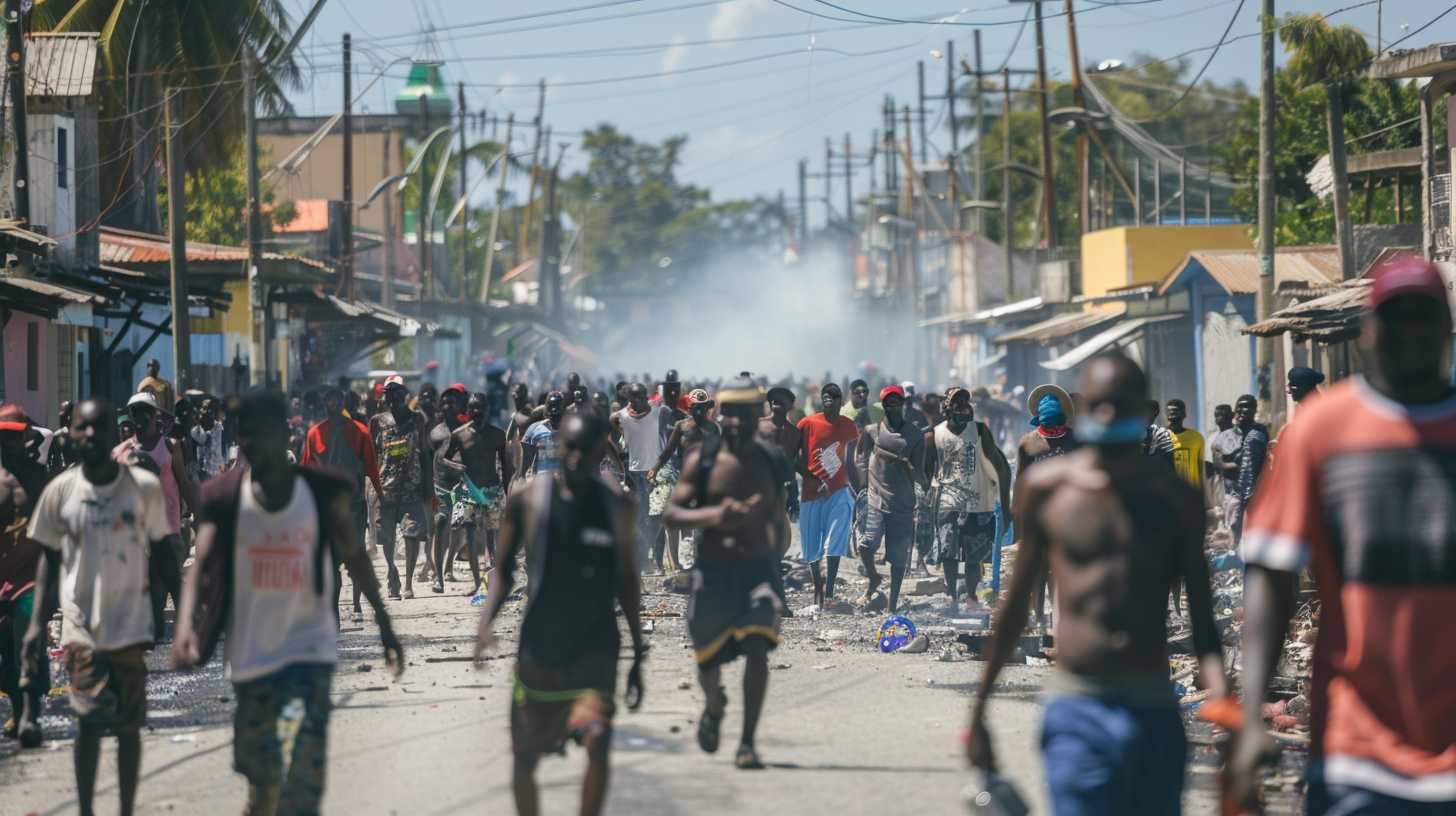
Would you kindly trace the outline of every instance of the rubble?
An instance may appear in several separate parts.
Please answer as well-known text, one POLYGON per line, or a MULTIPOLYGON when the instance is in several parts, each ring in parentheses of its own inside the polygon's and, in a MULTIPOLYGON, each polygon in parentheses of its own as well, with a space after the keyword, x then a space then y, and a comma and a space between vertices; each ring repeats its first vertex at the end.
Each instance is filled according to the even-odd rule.
POLYGON ((907 654, 922 654, 927 652, 929 648, 929 638, 924 634, 919 634, 897 651, 907 654))

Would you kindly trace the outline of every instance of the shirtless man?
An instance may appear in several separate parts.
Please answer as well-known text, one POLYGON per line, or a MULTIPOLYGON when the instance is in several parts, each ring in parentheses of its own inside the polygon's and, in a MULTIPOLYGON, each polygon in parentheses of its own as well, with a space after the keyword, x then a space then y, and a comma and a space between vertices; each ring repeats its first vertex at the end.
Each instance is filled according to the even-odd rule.
POLYGON ((505 485, 510 483, 512 468, 504 431, 491 425, 487 419, 488 399, 485 394, 475 393, 466 404, 467 421, 453 431, 444 455, 436 461, 441 471, 455 476, 449 523, 449 548, 442 548, 438 543, 435 556, 437 563, 447 563, 464 547, 468 556, 474 586, 467 596, 475 596, 480 592, 481 575, 478 557, 482 541, 489 560, 488 567, 493 566, 497 532, 500 528, 505 502, 505 485))
POLYGON ((436 481, 434 485, 435 499, 433 510, 430 549, 418 578, 422 581, 429 580, 428 573, 433 572, 432 591, 437 594, 444 592, 444 581, 447 576, 453 581, 452 564, 440 560, 451 549, 451 521, 455 491, 458 484, 458 471, 442 468, 442 461, 450 445, 453 431, 464 423, 463 414, 468 392, 463 384, 457 383, 449 386, 441 392, 439 399, 439 421, 430 428, 429 441, 435 464, 436 481))
POLYGON ((768 652, 779 644, 779 617, 782 605, 773 588, 779 554, 790 534, 782 508, 790 466, 772 445, 763 444, 754 432, 763 401, 762 391, 750 380, 739 379, 717 394, 722 413, 721 443, 713 436, 685 457, 683 474, 674 491, 665 519, 668 526, 702 530, 687 623, 695 648, 699 682, 707 698, 697 731, 698 744, 706 753, 716 752, 728 699, 721 685, 721 667, 741 654, 745 657, 743 727, 734 765, 742 770, 764 768, 753 744, 768 682, 768 652))
MULTIPOLYGON (((654 468, 647 475, 648 482, 659 486, 654 488, 650 509, 660 516, 665 513, 667 501, 680 478, 682 458, 687 452, 701 445, 706 435, 720 436, 722 430, 710 417, 714 403, 705 389, 695 389, 688 394, 689 410, 686 416, 672 425, 665 445, 654 468)), ((680 554, 682 530, 668 527, 666 531, 669 562, 677 570, 683 569, 680 554)))
MULTIPOLYGON (((795 397, 793 391, 783 387, 775 387, 768 390, 766 400, 770 411, 769 416, 760 419, 757 426, 757 433, 760 439, 777 447, 787 462, 794 463, 799 460, 803 443, 803 433, 795 422, 787 417, 795 405, 795 397)), ((801 496, 795 473, 792 469, 786 477, 785 490, 785 512, 787 520, 791 525, 799 522, 801 496)), ((776 570, 774 576, 774 586, 783 604, 783 617, 793 617, 794 613, 788 605, 781 573, 776 570)), ((783 549, 778 552, 778 557, 782 559, 790 545, 790 538, 786 537, 779 542, 783 549)))
POLYGON ((1200 496, 1185 480, 1166 478, 1166 465, 1139 453, 1146 426, 1147 380, 1139 366, 1117 351, 1094 356, 1083 374, 1088 411, 1077 427, 1084 447, 1060 459, 1042 464, 1023 476, 1017 496, 1016 526, 1022 537, 1010 588, 998 611, 991 653, 974 699, 967 750, 972 766, 993 771, 997 764, 986 724, 986 705, 997 678, 1023 632, 1032 593, 1050 568, 1060 589, 1057 621, 1058 666, 1046 685, 1047 697, 1041 738, 1053 810, 1057 814, 1179 814, 1187 746, 1168 670, 1166 623, 1169 591, 1180 581, 1186 586, 1202 686, 1215 699, 1228 693, 1221 648, 1213 616, 1207 564, 1203 554, 1204 515, 1200 496))

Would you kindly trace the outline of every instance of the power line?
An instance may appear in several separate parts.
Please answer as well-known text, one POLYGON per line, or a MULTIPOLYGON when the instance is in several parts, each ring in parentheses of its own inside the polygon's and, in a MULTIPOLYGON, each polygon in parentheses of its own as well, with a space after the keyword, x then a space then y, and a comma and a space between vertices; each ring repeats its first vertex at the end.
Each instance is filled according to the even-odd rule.
POLYGON ((1175 109, 1186 99, 1198 84, 1223 46, 1227 42, 1230 31, 1237 20, 1245 4, 1245 0, 1240 0, 1219 40, 1200 69, 1181 94, 1162 110, 1145 118, 1132 120, 1137 123, 1147 123, 1161 118, 1175 109))

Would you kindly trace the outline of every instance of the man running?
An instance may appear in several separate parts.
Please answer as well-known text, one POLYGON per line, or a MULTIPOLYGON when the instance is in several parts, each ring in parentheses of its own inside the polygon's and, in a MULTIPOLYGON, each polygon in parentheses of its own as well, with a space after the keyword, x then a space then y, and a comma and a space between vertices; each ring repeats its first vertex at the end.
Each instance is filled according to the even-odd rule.
POLYGON ((932 474, 931 489, 935 537, 930 562, 942 565, 949 598, 949 613, 956 616, 960 612, 957 588, 960 565, 964 564, 968 611, 977 611, 976 588, 982 572, 981 565, 990 560, 997 537, 996 505, 998 497, 1003 508, 1010 508, 1011 474, 1009 464, 993 440, 989 428, 975 420, 970 391, 953 386, 945 393, 941 413, 946 418, 932 430, 932 444, 927 447, 927 470, 932 474))
POLYGON ((1244 723, 1229 760, 1235 800, 1248 804, 1259 789, 1258 766, 1273 753, 1259 708, 1282 651, 1299 575, 1307 568, 1313 576, 1321 607, 1313 664, 1307 814, 1369 814, 1432 816, 1456 812, 1456 695, 1451 694, 1456 661, 1456 503, 1456 402, 1448 361, 1452 324, 1444 275, 1430 262, 1415 258, 1383 265, 1375 271, 1359 344, 1367 369, 1306 404, 1282 435, 1278 460, 1250 507, 1242 554, 1247 566, 1243 636, 1244 723))
MULTIPOLYGON (((787 462, 796 462, 801 458, 803 435, 798 426, 787 418, 796 401, 794 393, 786 387, 773 387, 768 390, 766 397, 770 415, 759 419, 757 429, 759 436, 779 448, 787 462)), ((796 480, 791 476, 786 486, 786 510, 790 524, 799 521, 800 507, 800 496, 796 480)))
POLYGON ((54 478, 41 494, 30 521, 28 536, 45 548, 36 576, 33 616, 24 642, 27 684, 40 683, 42 662, 47 660, 47 626, 59 603, 62 614, 61 644, 70 680, 70 704, 76 715, 77 735, 73 748, 79 811, 92 814, 101 738, 109 734, 118 738, 118 786, 122 816, 134 813, 141 757, 140 731, 146 719, 146 652, 154 642, 153 604, 148 600, 148 552, 160 548, 174 536, 160 479, 144 467, 120 464, 113 455, 116 440, 112 409, 104 400, 84 400, 74 411, 71 440, 81 464, 54 478))
MULTIPOLYGON (((361 537, 369 515, 366 500, 366 489, 371 485, 378 496, 382 491, 376 451, 367 427, 344 414, 342 396, 337 388, 325 388, 323 396, 324 419, 309 430, 300 463, 305 466, 327 465, 348 478, 355 487, 350 497, 352 517, 359 520, 353 528, 361 537)), ((359 582, 354 582, 353 620, 358 623, 363 620, 359 582)), ((338 569, 334 585, 336 614, 342 583, 338 569)))
POLYGON ((481 570, 478 558, 482 544, 493 568, 496 550, 496 539, 505 505, 505 487, 512 479, 512 469, 504 432, 489 423, 487 396, 476 392, 466 404, 466 421, 453 431, 444 455, 437 462, 441 470, 455 474, 455 485, 451 499, 452 512, 448 522, 449 531, 448 548, 435 554, 436 562, 448 564, 463 547, 468 556, 473 584, 468 596, 476 596, 481 590, 481 570))
POLYGON ((181 571, 187 552, 182 537, 182 504, 185 500, 189 510, 197 506, 197 487, 188 470, 180 446, 162 433, 157 399, 151 392, 143 391, 131 397, 126 410, 134 425, 136 433, 116 446, 112 456, 120 463, 144 468, 159 477, 165 501, 165 515, 172 536, 151 550, 149 558, 150 580, 149 586, 153 609, 154 641, 162 641, 165 631, 164 611, 167 595, 173 597, 174 611, 180 599, 181 571))
POLYGON ((36 679, 22 687, 21 657, 25 634, 32 620, 35 581, 42 548, 25 534, 36 504, 50 478, 47 468, 31 458, 26 449, 26 437, 31 429, 30 421, 18 404, 0 405, 0 687, 10 702, 11 714, 4 726, 3 737, 19 739, 22 747, 31 748, 40 745, 42 733, 39 723, 44 694, 49 690, 49 660, 41 661, 36 679))
POLYGON ((639 577, 634 559, 637 548, 633 528, 635 512, 630 502, 600 477, 599 465, 607 446, 608 423, 588 413, 567 417, 561 429, 562 466, 510 495, 502 524, 498 563, 499 578, 490 582, 487 601, 480 621, 475 655, 478 662, 495 644, 494 620, 514 587, 517 554, 524 551, 530 578, 524 619, 521 624, 511 710, 514 795, 518 814, 533 816, 540 810, 535 773, 541 754, 563 750, 567 738, 585 747, 588 759, 579 812, 591 816, 601 813, 605 805, 620 635, 614 611, 619 604, 635 655, 627 679, 628 708, 635 711, 642 701, 642 663, 647 649, 641 637, 639 577))
POLYGON ((814 587, 814 603, 823 610, 833 596, 841 558, 850 555, 850 533, 853 520, 855 496, 862 488, 857 471, 852 465, 860 432, 852 420, 841 415, 843 395, 838 383, 827 382, 820 389, 821 412, 804 417, 797 425, 803 439, 796 465, 803 478, 802 501, 799 519, 800 543, 803 558, 809 564, 814 587), (820 565, 827 555, 827 585, 820 565))
POLYGON ((1167 430, 1171 435, 1173 443, 1173 463, 1175 471, 1202 493, 1203 487, 1203 465, 1204 437, 1196 430, 1185 426, 1187 411, 1186 405, 1183 400, 1175 398, 1167 401, 1164 411, 1168 423, 1167 430))
POLYGON ((916 502, 915 486, 929 486, 924 464, 926 429, 910 420, 904 412, 907 401, 904 389, 896 384, 881 390, 880 401, 886 419, 866 428, 857 445, 855 453, 857 465, 867 474, 867 512, 863 539, 859 544, 859 554, 869 582, 863 599, 867 605, 882 581, 874 563, 874 557, 882 541, 891 567, 889 613, 895 614, 902 582, 910 561, 916 502))
MULTIPOLYGON (((403 655, 356 527, 354 478, 290 463, 286 457, 288 426, 286 403, 279 392, 259 390, 239 398, 233 406, 239 445, 248 464, 210 483, 200 512, 196 564, 188 573, 172 660, 180 670, 204 665, 225 633, 226 670, 237 700, 234 722, 233 764, 248 781, 247 814, 318 813, 324 789, 332 681, 337 658, 337 589, 337 565, 344 565, 373 608, 387 663, 397 677, 404 667, 403 655), (284 739, 290 725, 297 733, 284 739)), ((329 418, 342 422, 336 405, 329 418)))
POLYGON ((783 490, 790 467, 775 447, 761 443, 755 429, 764 400, 762 390, 750 380, 739 378, 717 395, 722 415, 722 437, 707 436, 702 446, 686 455, 683 470, 665 518, 668 525, 701 531, 687 623, 695 649, 699 683, 707 698, 697 731, 698 744, 708 754, 717 750, 728 699, 721 684, 721 667, 742 654, 745 658, 743 727, 734 765, 741 769, 763 769, 754 741, 768 683, 768 652, 779 644, 780 597, 774 590, 781 541, 790 535, 783 512, 783 490))
MULTIPOLYGON (((648 481, 655 484, 651 510, 659 517, 665 514, 670 496, 680 478, 682 459, 687 452, 701 444, 706 434, 721 435, 721 428, 710 418, 714 403, 706 389, 693 389, 687 396, 688 408, 687 415, 672 425, 662 452, 653 470, 648 473, 648 481)), ((665 528, 667 540, 667 557, 672 570, 679 571, 684 569, 680 553, 683 531, 670 526, 665 528)))
POLYGON ((1169 672, 1166 625, 1169 590, 1180 580, 1186 587, 1202 686, 1215 699, 1228 693, 1221 646, 1214 620, 1203 544, 1204 516, 1201 499, 1184 480, 1166 478, 1166 466, 1139 453, 1146 428, 1147 380, 1136 364, 1118 351, 1095 356, 1086 366, 1082 386, 1088 409, 1078 425, 1079 451, 1039 464, 1022 476, 1017 496, 1016 528, 1021 538, 1011 585, 997 613, 991 652, 974 699, 967 751, 971 765, 989 771, 997 768, 987 724, 987 704, 997 679, 1024 631, 1032 594, 1050 568, 1059 589, 1056 669, 1046 682, 1041 742, 1054 814, 1179 814, 1188 749, 1169 672))
POLYGON ((442 460, 450 446, 453 431, 469 420, 463 413, 470 394, 463 384, 457 383, 447 387, 440 395, 439 421, 431 427, 429 437, 435 468, 434 496, 430 551, 426 555, 420 577, 423 581, 427 570, 433 571, 432 591, 437 594, 444 593, 444 581, 448 578, 453 581, 453 563, 442 562, 443 557, 451 551, 451 522, 455 489, 459 483, 458 471, 443 467, 442 460))
POLYGON ((522 471, 525 476, 532 477, 540 473, 551 472, 560 469, 559 433, 565 413, 565 397, 560 391, 551 391, 544 402, 545 418, 530 425, 521 439, 522 451, 522 471))
POLYGON ((388 589, 390 599, 413 599, 412 582, 422 539, 427 535, 429 520, 424 510, 433 501, 433 473, 426 417, 408 406, 409 393, 401 376, 393 375, 385 381, 384 396, 387 409, 371 419, 370 434, 374 442, 380 464, 379 539, 387 563, 388 589), (404 575, 404 591, 401 597, 399 572, 395 559, 395 545, 398 536, 405 540, 406 569, 404 575))
POLYGON ((637 508, 636 528, 638 536, 637 562, 645 567, 650 558, 658 572, 664 570, 660 550, 655 552, 662 529, 661 519, 650 516, 650 496, 652 485, 647 475, 655 467, 663 448, 662 420, 663 406, 649 404, 646 385, 635 383, 628 389, 628 405, 611 416, 612 429, 621 437, 626 454, 627 476, 632 498, 637 508))

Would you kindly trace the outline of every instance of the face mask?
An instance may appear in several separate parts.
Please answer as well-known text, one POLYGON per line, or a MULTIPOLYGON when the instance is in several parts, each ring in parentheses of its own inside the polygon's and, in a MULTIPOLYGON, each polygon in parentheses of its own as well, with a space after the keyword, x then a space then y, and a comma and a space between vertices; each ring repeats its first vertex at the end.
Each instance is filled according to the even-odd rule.
POLYGON ((1147 430, 1147 425, 1144 421, 1134 418, 1119 420, 1106 424, 1087 415, 1076 420, 1075 429, 1078 442, 1089 444, 1100 444, 1104 445, 1137 443, 1142 441, 1147 430))

